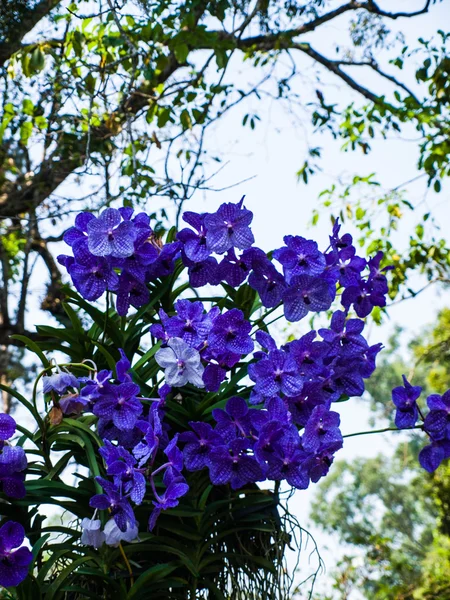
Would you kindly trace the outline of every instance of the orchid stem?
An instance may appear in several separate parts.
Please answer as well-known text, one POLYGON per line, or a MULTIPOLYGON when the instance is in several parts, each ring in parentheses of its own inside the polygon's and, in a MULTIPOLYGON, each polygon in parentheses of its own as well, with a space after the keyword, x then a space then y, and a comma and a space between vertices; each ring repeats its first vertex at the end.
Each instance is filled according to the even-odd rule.
POLYGON ((124 551, 123 547, 121 543, 119 543, 119 548, 126 566, 130 576, 131 587, 132 586, 134 585, 134 579, 133 574, 130 563, 129 562, 124 551))
POLYGON ((402 428, 401 429, 394 427, 390 427, 382 429, 376 430, 372 430, 361 432, 352 433, 352 434, 343 435, 343 438, 356 437, 354 436, 382 433, 389 431, 397 431, 397 432, 401 431, 417 429, 423 429, 423 425, 415 425, 417 426, 402 428))

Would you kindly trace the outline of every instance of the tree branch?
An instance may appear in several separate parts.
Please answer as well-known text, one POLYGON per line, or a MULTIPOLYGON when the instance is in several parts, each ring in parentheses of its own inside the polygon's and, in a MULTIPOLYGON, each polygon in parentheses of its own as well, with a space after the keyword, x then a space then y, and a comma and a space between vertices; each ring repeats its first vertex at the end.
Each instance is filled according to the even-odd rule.
MULTIPOLYGON (((73 172, 85 163, 87 156, 87 135, 78 140, 69 134, 58 143, 58 147, 52 155, 42 163, 39 171, 31 177, 27 175, 19 179, 0 196, 0 218, 11 218, 36 208, 73 172), (61 149, 64 145, 68 155, 67 159, 61 159, 61 149), (72 151, 72 146, 83 149, 83 151, 72 151)), ((130 118, 136 118, 143 109, 147 106, 155 88, 160 84, 165 82, 181 65, 177 61, 173 55, 171 55, 166 66, 151 87, 144 83, 127 97, 110 116, 114 116, 116 126, 113 130, 108 126, 106 118, 101 126, 92 128, 89 134, 91 138, 101 144, 119 133, 123 124, 130 118)))
POLYGON ((32 249, 39 254, 48 270, 50 277, 50 281, 47 287, 47 292, 41 303, 41 308, 49 312, 55 316, 63 314, 63 311, 61 303, 63 299, 62 288, 62 279, 60 270, 57 263, 47 245, 48 240, 41 238, 39 233, 36 229, 36 234, 32 241, 32 249))
POLYGON ((341 60, 335 60, 334 63, 340 66, 356 66, 354 67, 367 66, 373 70, 382 77, 396 85, 398 87, 404 90, 409 96, 415 100, 417 104, 420 104, 420 101, 414 93, 402 82, 395 77, 387 73, 380 69, 378 65, 373 61, 363 61, 341 60))
POLYGON ((9 326, 10 322, 8 297, 9 299, 9 262, 3 243, 0 242, 0 259, 2 274, 2 279, 3 283, 0 287, 0 325, 5 326, 9 326))
POLYGON ((29 260, 32 247, 32 240, 35 234, 35 215, 33 212, 30 217, 26 243, 24 249, 23 272, 22 274, 21 289, 17 313, 16 322, 18 329, 23 331, 25 323, 25 316, 28 287, 31 274, 31 270, 29 268, 29 260))
MULTIPOLYGON (((361 7, 362 3, 351 1, 325 14, 299 26, 288 30, 280 31, 269 34, 248 37, 241 40, 246 47, 250 47, 254 45, 260 46, 262 44, 272 44, 276 41, 294 37, 308 33, 313 31, 321 25, 349 11, 353 11, 361 7)), ((234 39, 233 35, 223 31, 217 33, 220 39, 234 39)), ((248 26, 247 19, 237 31, 241 30, 244 25, 248 26)))
MULTIPOLYGON (((308 22, 303 24, 298 27, 273 33, 249 37, 242 39, 242 43, 247 47, 255 46, 261 46, 261 44, 271 44, 279 40, 283 41, 287 38, 291 39, 313 31, 322 25, 350 11, 363 10, 394 20, 401 17, 408 18, 427 13, 432 1, 428 0, 423 9, 410 13, 405 12, 391 13, 380 9, 376 3, 369 0, 365 2, 359 2, 353 0, 308 22)), ((231 33, 220 31, 216 32, 219 38, 225 40, 234 40, 234 33, 240 31, 249 24, 248 18, 244 22, 235 32, 231 33)), ((252 19, 256 13, 252 14, 252 19)))
POLYGON ((426 0, 425 4, 423 8, 417 11, 411 12, 401 12, 393 13, 386 11, 382 10, 373 0, 369 0, 365 3, 360 3, 363 4, 361 7, 372 13, 391 19, 405 18, 409 18, 421 15, 427 13, 431 5, 431 0, 426 0))
MULTIPOLYGON (((32 30, 38 22, 49 14, 53 8, 60 4, 61 0, 42 0, 37 3, 33 9, 24 11, 23 17, 19 23, 14 23, 14 27, 11 32, 11 38, 4 41, 0 42, 0 66, 4 64, 11 56, 21 48, 21 43, 26 34, 32 30)), ((3 6, 2 11, 5 20, 7 16, 6 13, 7 7, 3 6)), ((16 8, 13 3, 13 9, 16 8)))
POLYGON ((380 99, 377 95, 357 82, 340 68, 340 61, 335 61, 327 58, 312 48, 309 44, 303 43, 298 43, 296 44, 291 44, 290 48, 299 50, 310 57, 318 63, 324 66, 328 70, 333 73, 346 83, 351 88, 356 91, 369 100, 375 103, 379 103, 380 99))

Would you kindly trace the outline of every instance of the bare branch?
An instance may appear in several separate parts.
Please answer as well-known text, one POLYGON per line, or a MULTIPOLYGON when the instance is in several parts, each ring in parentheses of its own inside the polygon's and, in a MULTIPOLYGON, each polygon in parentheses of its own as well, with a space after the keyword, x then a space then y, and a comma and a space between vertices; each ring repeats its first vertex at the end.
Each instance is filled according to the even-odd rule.
POLYGON ((365 3, 357 3, 363 5, 360 7, 370 12, 390 19, 409 18, 421 15, 427 13, 431 5, 431 0, 426 0, 425 4, 423 8, 417 11, 411 12, 400 12, 394 13, 382 10, 373 0, 369 0, 365 3))
POLYGON ((36 230, 34 239, 32 241, 32 249, 39 254, 48 270, 50 278, 46 294, 41 303, 41 308, 49 312, 55 316, 63 314, 62 303, 63 298, 62 287, 62 279, 60 270, 56 261, 49 249, 47 245, 49 239, 45 239, 41 238, 38 231, 36 230))
POLYGON ((10 269, 8 257, 5 250, 3 243, 0 243, 0 260, 2 272, 2 284, 0 288, 0 325, 7 326, 10 324, 9 307, 8 299, 9 295, 9 269, 10 269))
MULTIPOLYGON (((243 38, 242 42, 246 47, 250 47, 254 45, 259 46, 262 44, 270 44, 278 40, 282 40, 288 38, 293 38, 313 31, 323 24, 332 20, 349 11, 353 11, 359 8, 365 7, 365 3, 355 2, 349 2, 313 20, 303 24, 298 27, 287 30, 274 32, 275 33, 243 38)), ((219 37, 223 39, 232 39, 232 35, 225 32, 218 32, 219 37)), ((249 22, 245 21, 243 25, 247 26, 249 22)))
POLYGON ((335 60, 334 63, 340 66, 356 66, 354 67, 366 66, 372 69, 378 74, 398 87, 404 90, 409 96, 415 100, 417 104, 420 104, 420 101, 414 93, 402 82, 395 77, 391 75, 380 69, 376 62, 372 61, 363 61, 341 60, 335 60))
POLYGON ((309 44, 303 43, 304 44, 299 43, 297 44, 291 44, 290 48, 299 50, 309 56, 318 63, 322 65, 341 79, 351 88, 359 93, 369 100, 375 103, 380 103, 380 98, 368 89, 357 82, 340 68, 340 64, 339 61, 335 61, 327 58, 312 48, 309 44))
POLYGON ((32 244, 32 238, 34 237, 35 225, 35 217, 33 213, 30 216, 29 225, 27 233, 27 238, 24 250, 23 270, 22 277, 20 297, 18 305, 16 323, 19 331, 24 329, 26 305, 29 281, 31 275, 31 271, 29 268, 29 261, 32 244))
MULTIPOLYGON (((431 0, 427 0, 423 9, 410 13, 405 12, 391 13, 380 9, 376 3, 369 0, 366 2, 350 1, 323 15, 303 24, 298 27, 282 31, 278 31, 268 34, 249 37, 242 39, 242 42, 246 47, 266 45, 280 40, 282 42, 289 38, 291 39, 313 31, 322 25, 350 11, 365 10, 371 13, 391 19, 404 18, 417 16, 427 12, 431 4, 431 0)), ((216 32, 219 38, 233 40, 235 33, 244 29, 250 22, 248 17, 239 28, 232 34, 221 31, 216 32)), ((256 7, 251 15, 253 19, 258 9, 256 7)))

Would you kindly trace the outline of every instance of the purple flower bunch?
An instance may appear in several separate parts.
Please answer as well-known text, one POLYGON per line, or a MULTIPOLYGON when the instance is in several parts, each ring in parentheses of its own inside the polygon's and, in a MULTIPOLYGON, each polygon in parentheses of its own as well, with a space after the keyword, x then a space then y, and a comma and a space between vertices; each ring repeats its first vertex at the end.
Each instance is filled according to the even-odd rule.
POLYGON ((340 420, 338 413, 329 410, 324 406, 316 406, 301 436, 286 403, 280 396, 271 397, 262 409, 249 408, 247 402, 242 398, 237 396, 229 399, 224 409, 219 408, 213 409, 213 417, 216 422, 215 428, 204 422, 191 422, 192 432, 181 433, 180 439, 185 442, 184 455, 186 468, 191 471, 208 468, 211 481, 214 485, 230 484, 234 490, 247 484, 265 480, 286 480, 288 484, 299 489, 306 489, 311 481, 316 482, 327 473, 337 450, 342 447, 342 435, 339 428, 340 420))
MULTIPOLYGON (((182 432, 180 440, 186 442, 184 449, 186 469, 196 470, 208 467, 212 484, 230 483, 234 488, 266 479, 287 479, 290 484, 303 489, 326 474, 336 451, 342 446, 342 436, 339 430, 339 414, 330 410, 332 403, 344 397, 359 396, 364 392, 364 382, 374 371, 376 357, 381 348, 380 344, 370 346, 362 335, 364 323, 361 319, 349 319, 344 311, 335 311, 329 329, 319 329, 320 340, 314 330, 279 349, 269 333, 260 330, 256 332, 256 340, 265 351, 259 350, 253 353, 253 359, 248 366, 248 373, 254 384, 249 393, 249 404, 261 406, 257 409, 249 408, 247 401, 240 396, 228 400, 225 410, 215 409, 212 414, 217 423, 214 429, 209 423, 191 422, 193 432, 182 432), (281 461, 295 462, 294 472, 284 477, 281 461)), ((252 325, 237 308, 222 313, 216 308, 206 311, 201 301, 178 300, 175 304, 175 314, 170 317, 163 309, 159 312, 161 323, 151 325, 151 333, 164 344, 154 357, 165 372, 166 384, 180 388, 188 383, 208 391, 218 391, 229 370, 254 351, 254 342, 250 334, 252 325)))
POLYGON ((301 320, 310 312, 319 312, 329 309, 336 296, 336 290, 342 291, 341 302, 347 312, 352 306, 359 317, 366 317, 375 306, 386 306, 385 296, 388 291, 385 269, 379 268, 383 256, 381 252, 368 261, 356 255, 351 236, 347 233, 341 237, 339 220, 335 222, 328 250, 324 253, 319 251, 317 243, 299 236, 288 235, 284 237, 285 246, 272 252, 273 257, 282 267, 283 273, 279 272, 270 258, 259 248, 253 246, 254 238, 250 228, 253 214, 243 206, 243 199, 237 204, 227 203, 220 206, 216 213, 199 214, 191 212, 184 213, 183 220, 193 228, 182 229, 176 237, 182 244, 181 260, 188 269, 190 284, 195 287, 223 282, 236 287, 248 280, 248 284, 258 292, 264 307, 271 308, 283 303, 285 317, 292 322, 301 320), (223 255, 220 263, 212 254, 223 255))
POLYGON ((19 446, 13 447, 7 441, 14 435, 16 428, 16 424, 13 418, 7 414, 0 414, 0 488, 8 498, 19 499, 24 497, 26 492, 24 483, 25 477, 25 471, 27 467, 27 460, 25 452, 23 448, 19 446))
POLYGON ((91 412, 98 417, 97 430, 104 443, 99 452, 104 462, 107 477, 95 477, 104 492, 91 497, 90 506, 96 510, 108 510, 110 518, 102 531, 100 521, 94 517, 83 521, 82 542, 99 548, 103 543, 116 547, 122 540, 131 541, 137 538, 139 526, 135 516, 133 506, 141 505, 148 489, 153 495, 154 508, 149 518, 149 527, 153 528, 161 511, 175 507, 189 488, 182 474, 183 466, 183 456, 177 445, 178 438, 175 434, 171 440, 163 423, 165 398, 170 391, 169 386, 163 386, 160 391, 160 398, 153 400, 150 408, 144 417, 144 405, 139 386, 134 383, 130 374, 131 364, 121 349, 121 359, 116 363, 115 378, 110 370, 102 370, 93 377, 75 377, 71 374, 61 371, 43 379, 44 392, 56 392, 61 398, 54 397, 55 404, 61 408, 64 414, 91 412))
POLYGON ((427 403, 429 410, 424 419, 417 403, 422 391, 421 386, 412 386, 403 374, 404 385, 394 388, 392 392, 392 399, 396 408, 395 425, 401 429, 406 428, 414 428, 420 416, 423 423, 421 427, 429 437, 430 443, 419 452, 419 461, 422 467, 429 472, 434 472, 444 460, 450 458, 450 389, 442 395, 432 394, 427 397, 427 403))
POLYGON ((176 313, 169 317, 162 308, 159 313, 161 323, 153 324, 150 329, 153 336, 163 342, 167 347, 158 351, 155 356, 158 363, 165 370, 166 384, 179 388, 189 382, 199 388, 204 387, 211 392, 217 392, 228 371, 236 365, 242 357, 252 352, 255 344, 250 336, 252 327, 239 309, 232 309, 221 314, 218 307, 214 307, 207 313, 201 301, 178 300, 175 304, 176 313))
POLYGON ((339 291, 342 304, 348 312, 352 306, 359 317, 365 318, 375 306, 385 306, 388 289, 385 270, 379 266, 384 255, 380 252, 368 261, 356 255, 350 234, 340 235, 340 225, 338 219, 334 225, 329 247, 324 253, 319 250, 316 241, 290 235, 284 238, 285 246, 273 251, 273 258, 282 266, 282 274, 262 249, 253 245, 255 240, 250 227, 254 213, 243 207, 243 197, 239 203, 224 203, 213 213, 184 212, 183 219, 190 226, 178 231, 176 242, 163 245, 155 237, 149 223, 149 217, 143 213, 134 216, 131 208, 105 209, 98 218, 87 211, 78 215, 74 226, 65 233, 64 240, 72 248, 73 256, 60 255, 58 260, 68 271, 76 288, 85 299, 93 302, 108 291, 117 293, 117 310, 120 315, 126 315, 130 307, 139 308, 149 301, 148 282, 172 273, 176 259, 180 258, 188 271, 190 286, 195 287, 225 283, 236 288, 246 282, 258 292, 264 307, 271 308, 283 303, 285 317, 290 321, 299 321, 309 313, 328 310, 339 291))
MULTIPOLYGON (((12 447, 8 441, 16 432, 16 422, 9 414, 0 414, 0 488, 9 499, 21 499, 26 495, 24 483, 27 460, 25 452, 21 446, 12 447)), ((0 527, 0 586, 7 587, 17 586, 27 575, 29 565, 32 560, 32 555, 28 548, 21 547, 24 541, 25 533, 21 525, 12 521, 8 521, 0 527)))
POLYGON ((450 458, 450 390, 447 390, 443 395, 433 394, 427 397, 427 403, 429 411, 424 420, 424 430, 429 436, 431 443, 420 451, 419 458, 421 464, 427 471, 434 471, 443 460, 450 458))
POLYGON ((312 331, 278 349, 273 339, 266 332, 257 332, 257 340, 268 352, 255 352, 256 363, 249 365, 249 374, 255 385, 250 396, 250 403, 257 404, 265 401, 274 394, 279 394, 286 399, 296 424, 305 426, 314 408, 319 405, 329 406, 340 399, 362 395, 364 391, 364 380, 370 377, 375 369, 376 356, 382 348, 381 344, 369 345, 361 333, 365 323, 359 319, 348 319, 344 311, 337 311, 333 314, 329 329, 321 328, 318 332, 322 339, 318 339, 316 331, 312 331))
POLYGON ((130 208, 106 208, 98 217, 86 212, 77 216, 75 224, 63 237, 74 255, 57 257, 67 269, 77 290, 87 301, 94 301, 108 291, 117 294, 116 311, 121 315, 150 301, 150 282, 172 274, 177 259, 187 270, 191 288, 223 283, 236 288, 247 282, 259 295, 262 305, 270 310, 282 306, 287 320, 297 321, 312 313, 328 310, 338 295, 344 309, 335 311, 329 326, 278 347, 260 320, 252 323, 239 308, 205 307, 202 301, 176 300, 173 310, 159 310, 159 320, 150 326, 151 336, 161 344, 152 359, 165 374, 157 399, 142 398, 140 387, 133 380, 130 361, 122 350, 114 371, 102 370, 89 377, 77 377, 63 370, 43 378, 44 392, 50 395, 61 416, 92 412, 97 418, 97 432, 104 444, 99 451, 105 469, 102 476, 95 477, 99 492, 91 498, 92 518, 83 520, 81 542, 96 548, 137 539, 139 531, 136 508, 152 499, 148 525, 151 531, 162 511, 176 506, 189 489, 184 472, 207 469, 213 485, 229 485, 234 489, 263 480, 283 481, 302 490, 326 475, 342 442, 339 414, 331 408, 334 402, 364 393, 364 380, 372 374, 381 345, 370 346, 362 335, 364 321, 348 317, 352 308, 360 318, 368 315, 374 306, 384 306, 387 283, 380 253, 368 261, 357 256, 349 234, 341 236, 339 222, 335 223, 328 248, 322 252, 314 241, 298 236, 285 236, 284 246, 268 254, 256 246, 251 227, 253 214, 243 206, 243 198, 238 204, 223 203, 215 213, 186 212, 183 218, 188 226, 178 232, 175 242, 163 245, 153 234, 149 217, 142 213, 135 215, 130 208), (181 401, 186 394, 199 399, 226 389, 223 382, 234 373, 248 377, 249 384, 240 384, 231 393, 183 430, 178 423, 171 429, 164 419, 171 401, 181 401), (108 511, 107 523, 97 517, 97 511, 108 511))
POLYGON ((139 308, 149 301, 149 292, 146 284, 155 279, 171 273, 180 250, 178 242, 162 245, 150 226, 150 217, 142 212, 133 217, 133 209, 126 207, 118 209, 107 208, 97 217, 88 212, 79 213, 75 220, 75 225, 64 234, 64 241, 72 248, 73 256, 59 255, 57 260, 67 269, 75 287, 86 300, 93 301, 98 299, 107 291, 115 292, 117 296, 117 312, 121 315, 126 315, 130 307, 139 308))

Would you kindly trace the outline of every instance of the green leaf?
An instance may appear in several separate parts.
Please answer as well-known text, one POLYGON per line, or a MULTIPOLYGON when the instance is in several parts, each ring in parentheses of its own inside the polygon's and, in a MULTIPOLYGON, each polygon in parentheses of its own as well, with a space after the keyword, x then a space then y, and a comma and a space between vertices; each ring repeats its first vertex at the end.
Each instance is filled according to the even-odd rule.
POLYGON ((185 109, 181 112, 180 117, 180 121, 183 128, 183 130, 192 129, 192 122, 191 117, 188 110, 186 109, 185 109))
POLYGON ((31 136, 33 129, 33 125, 31 121, 26 121, 21 124, 20 129, 20 142, 23 146, 27 146, 29 139, 31 136))
POLYGON ((48 368, 50 366, 50 362, 41 350, 37 344, 26 336, 16 334, 11 336, 11 338, 20 341, 30 350, 40 358, 44 368, 48 368))
POLYGON ((22 111, 25 115, 32 116, 34 115, 34 106, 33 102, 29 99, 24 99, 22 103, 22 111))
POLYGON ((189 47, 184 43, 180 43, 175 46, 173 51, 176 59, 178 63, 183 64, 185 63, 189 53, 189 47))
POLYGON ((40 72, 44 68, 45 64, 45 56, 43 52, 38 45, 33 51, 29 62, 30 74, 40 72))
POLYGON ((157 123, 159 128, 163 128, 171 118, 171 108, 169 107, 162 107, 158 109, 158 114, 157 123))
POLYGON ((214 50, 216 62, 219 69, 224 69, 226 66, 228 61, 228 57, 226 52, 225 50, 220 48, 217 48, 214 50))
POLYGON ((68 316, 76 333, 82 338, 85 334, 82 324, 75 310, 68 303, 64 302, 62 304, 64 310, 68 316))
POLYGON ((159 349, 161 346, 161 342, 159 341, 142 356, 132 368, 133 371, 138 372, 145 364, 149 362, 149 361, 159 349))
POLYGON ((109 368, 113 371, 115 371, 116 365, 116 361, 114 357, 110 354, 103 344, 92 339, 92 343, 97 347, 100 352, 105 358, 109 368))
POLYGON ((0 144, 3 140, 4 134, 9 124, 16 114, 16 110, 12 103, 7 103, 3 110, 3 118, 0 127, 0 144))
POLYGON ((85 300, 69 288, 65 288, 64 290, 69 302, 78 306, 87 313, 98 326, 101 331, 105 330, 108 336, 118 349, 119 348, 122 340, 119 334, 120 332, 118 325, 119 324, 118 317, 113 319, 109 318, 105 319, 105 313, 101 311, 85 300))
POLYGON ((79 558, 70 563, 62 570, 60 574, 53 582, 48 588, 45 596, 45 600, 53 600, 56 594, 70 574, 75 570, 81 565, 92 560, 90 556, 79 558))
POLYGON ((39 538, 37 542, 34 545, 32 549, 33 559, 30 568, 34 568, 33 567, 40 552, 43 546, 50 537, 51 535, 50 533, 46 533, 46 534, 39 538))
POLYGON ((149 589, 147 586, 153 582, 162 580, 167 578, 177 567, 176 565, 172 565, 168 563, 161 563, 163 564, 156 565, 150 568, 140 575, 132 587, 127 596, 127 600, 136 599, 140 597, 141 593, 144 593, 146 599, 148 597, 149 589))
POLYGON ((0 383, 0 390, 4 391, 19 401, 33 416, 36 422, 39 426, 43 426, 43 422, 38 412, 32 404, 27 400, 16 390, 5 385, 0 383))
POLYGON ((91 73, 88 73, 84 80, 86 87, 87 91, 92 95, 94 94, 95 90, 96 80, 91 73))

